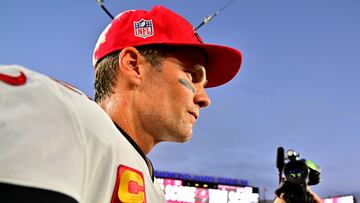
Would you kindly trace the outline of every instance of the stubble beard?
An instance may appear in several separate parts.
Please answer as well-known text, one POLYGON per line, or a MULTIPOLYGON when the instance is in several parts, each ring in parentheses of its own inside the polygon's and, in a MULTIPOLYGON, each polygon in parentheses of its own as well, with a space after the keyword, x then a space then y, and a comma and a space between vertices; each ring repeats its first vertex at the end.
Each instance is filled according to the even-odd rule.
POLYGON ((163 142, 165 141, 183 143, 188 141, 191 139, 193 130, 193 125, 189 123, 184 121, 184 118, 180 119, 182 120, 177 119, 173 119, 165 118, 162 116, 158 114, 153 114, 147 113, 144 117, 146 125, 144 127, 148 133, 149 132, 152 135, 156 143, 163 142))

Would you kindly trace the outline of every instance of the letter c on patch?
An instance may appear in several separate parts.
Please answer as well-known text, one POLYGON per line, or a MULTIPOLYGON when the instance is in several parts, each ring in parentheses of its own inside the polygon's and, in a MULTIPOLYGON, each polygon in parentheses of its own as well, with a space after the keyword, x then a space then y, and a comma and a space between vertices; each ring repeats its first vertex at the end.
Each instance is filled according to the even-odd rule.
POLYGON ((118 171, 116 183, 114 190, 112 201, 112 202, 117 203, 117 202, 122 203, 146 203, 146 199, 145 186, 144 178, 142 172, 141 172, 137 170, 126 166, 121 165, 118 167, 118 171))

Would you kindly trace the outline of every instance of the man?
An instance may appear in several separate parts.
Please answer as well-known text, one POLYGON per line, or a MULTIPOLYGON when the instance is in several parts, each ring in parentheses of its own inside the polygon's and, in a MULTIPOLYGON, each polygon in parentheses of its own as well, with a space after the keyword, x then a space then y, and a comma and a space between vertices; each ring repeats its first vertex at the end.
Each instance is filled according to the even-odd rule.
POLYGON ((7 66, 1 68, 0 87, 4 92, 0 98, 2 115, 0 123, 0 157, 0 197, 12 202, 56 202, 69 203, 130 202, 134 203, 141 202, 153 203, 166 202, 161 189, 154 179, 152 164, 146 156, 156 144, 164 141, 185 142, 191 138, 192 129, 199 115, 200 109, 209 105, 210 101, 204 88, 222 85, 232 79, 239 70, 241 62, 241 52, 231 48, 215 45, 204 44, 192 27, 184 18, 165 8, 158 6, 149 11, 133 10, 121 13, 107 26, 99 38, 94 53, 93 60, 96 74, 95 83, 95 99, 98 105, 88 99, 78 90, 60 85, 44 76, 21 67, 7 66), (16 82, 20 78, 28 78, 24 81, 16 82), (26 195, 31 196, 30 201, 26 195))

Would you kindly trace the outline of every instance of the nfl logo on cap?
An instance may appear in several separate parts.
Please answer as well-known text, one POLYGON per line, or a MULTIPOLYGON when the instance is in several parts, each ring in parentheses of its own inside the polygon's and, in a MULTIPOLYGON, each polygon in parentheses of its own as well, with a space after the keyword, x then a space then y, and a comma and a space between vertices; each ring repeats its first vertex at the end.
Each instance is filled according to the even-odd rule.
POLYGON ((134 22, 134 31, 135 36, 144 38, 144 39, 148 37, 153 36, 154 32, 152 20, 147 20, 141 19, 140 21, 136 22, 134 22))

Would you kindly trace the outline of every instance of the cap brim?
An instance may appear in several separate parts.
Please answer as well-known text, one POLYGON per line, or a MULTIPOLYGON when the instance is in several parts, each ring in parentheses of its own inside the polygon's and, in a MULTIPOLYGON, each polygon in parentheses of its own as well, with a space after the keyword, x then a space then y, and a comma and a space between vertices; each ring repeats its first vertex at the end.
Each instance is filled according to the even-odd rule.
POLYGON ((242 60, 242 55, 238 50, 228 47, 216 45, 207 44, 203 44, 201 47, 205 50, 208 55, 208 60, 206 68, 208 84, 207 82, 206 87, 214 87, 222 85, 228 82, 235 77, 235 76, 240 69, 241 64, 242 60))

